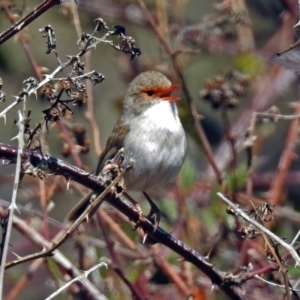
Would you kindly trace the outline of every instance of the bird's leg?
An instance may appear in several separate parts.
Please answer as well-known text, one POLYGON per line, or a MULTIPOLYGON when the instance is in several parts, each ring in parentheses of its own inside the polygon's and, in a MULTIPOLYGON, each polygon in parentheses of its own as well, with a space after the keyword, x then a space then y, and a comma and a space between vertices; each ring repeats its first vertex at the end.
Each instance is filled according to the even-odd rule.
MULTIPOLYGON (((135 230, 139 227, 140 223, 146 219, 147 218, 154 226, 154 233, 157 228, 159 224, 161 216, 160 210, 146 192, 143 192, 143 193, 151 207, 149 214, 146 217, 139 203, 136 201, 130 196, 125 192, 123 194, 135 207, 136 208, 139 215, 139 219, 136 223, 135 227, 134 228, 135 230)), ((146 231, 145 234, 143 238, 143 243, 145 243, 148 237, 148 233, 146 231)))
POLYGON ((150 205, 151 208, 149 214, 147 215, 147 219, 149 219, 154 225, 154 231, 156 230, 160 222, 161 214, 161 213, 158 207, 154 202, 149 196, 146 192, 143 191, 143 193, 147 200, 150 205))
POLYGON ((125 192, 123 194, 135 207, 139 215, 139 219, 136 224, 135 227, 136 230, 139 226, 140 222, 144 221, 146 217, 153 225, 154 225, 154 231, 156 230, 159 224, 161 216, 160 210, 159 209, 152 199, 151 199, 147 193, 143 191, 143 193, 151 207, 149 214, 146 216, 145 215, 139 203, 136 201, 130 196, 125 192))

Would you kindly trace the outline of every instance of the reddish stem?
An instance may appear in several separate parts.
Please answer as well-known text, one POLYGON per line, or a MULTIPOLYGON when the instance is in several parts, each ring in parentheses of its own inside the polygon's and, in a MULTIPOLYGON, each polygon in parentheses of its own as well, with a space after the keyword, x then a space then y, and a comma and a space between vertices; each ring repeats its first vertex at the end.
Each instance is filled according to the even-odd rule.
POLYGON ((27 15, 23 18, 21 19, 8 29, 2 33, 0 35, 0 45, 16 34, 24 28, 49 9, 53 6, 57 4, 60 4, 62 2, 59 0, 45 0, 39 5, 35 8, 27 15))

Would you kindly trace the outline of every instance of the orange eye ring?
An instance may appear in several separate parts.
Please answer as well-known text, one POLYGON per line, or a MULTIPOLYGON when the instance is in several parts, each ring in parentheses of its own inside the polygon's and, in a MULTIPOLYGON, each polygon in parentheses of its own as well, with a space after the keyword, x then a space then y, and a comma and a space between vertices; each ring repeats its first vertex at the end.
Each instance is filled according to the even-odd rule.
POLYGON ((169 101, 171 102, 180 100, 180 97, 176 96, 171 96, 171 94, 176 87, 177 89, 178 85, 177 84, 173 84, 168 86, 150 87, 146 87, 141 90, 141 93, 145 96, 147 96, 149 100, 151 100, 155 98, 159 98, 161 100, 169 101))

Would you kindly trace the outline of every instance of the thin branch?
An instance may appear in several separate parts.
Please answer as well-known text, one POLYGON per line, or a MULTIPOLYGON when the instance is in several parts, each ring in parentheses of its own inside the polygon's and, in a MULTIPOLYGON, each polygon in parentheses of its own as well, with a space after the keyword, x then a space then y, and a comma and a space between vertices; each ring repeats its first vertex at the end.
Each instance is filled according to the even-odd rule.
MULTIPOLYGON (((28 43, 23 34, 19 32, 18 35, 18 40, 19 40, 26 55, 28 60, 29 61, 35 75, 38 79, 40 82, 42 79, 42 74, 41 69, 36 62, 36 61, 31 51, 30 50, 28 43)), ((15 24, 15 16, 10 9, 8 2, 4 1, 1 1, 1 6, 3 10, 12 24, 15 24)))
MULTIPOLYGON (((56 291, 53 293, 48 297, 44 300, 50 300, 57 296, 58 295, 64 290, 69 287, 74 283, 77 281, 84 283, 87 278, 89 274, 100 268, 104 266, 105 267, 107 268, 107 263, 105 262, 101 262, 96 265, 88 270, 83 271, 81 275, 79 275, 61 287, 56 291)), ((98 297, 97 299, 102 300, 107 300, 107 299, 102 293, 101 298, 98 297)))
MULTIPOLYGON (((284 285, 280 285, 269 281, 267 280, 266 280, 260 276, 259 275, 255 275, 254 277, 268 284, 269 285, 281 288, 285 288, 285 286, 284 285)), ((289 287, 289 290, 292 291, 296 292, 300 292, 300 290, 298 289, 296 289, 289 287)))
MULTIPOLYGON (((86 79, 86 92, 88 97, 87 106, 87 110, 85 113, 85 117, 87 120, 92 130, 93 136, 93 141, 96 157, 99 157, 101 153, 100 130, 94 116, 94 98, 93 93, 92 84, 90 80, 86 79)), ((80 21, 78 14, 78 11, 77 6, 74 1, 71 5, 72 5, 72 10, 73 22, 77 33, 79 39, 82 35, 82 31, 80 21)), ((91 69, 92 71, 91 52, 87 52, 85 56, 85 63, 87 74, 91 73, 93 75, 94 71, 90 72, 91 69)))
POLYGON ((159 245, 154 245, 152 249, 153 255, 155 262, 161 269, 174 283, 177 287, 179 292, 181 292, 187 300, 192 294, 192 289, 183 281, 187 279, 182 277, 179 273, 174 270, 174 269, 168 261, 163 255, 159 245))
POLYGON ((21 296, 20 294, 23 289, 27 286, 29 282, 34 276, 38 270, 43 264, 44 262, 44 258, 40 258, 32 262, 30 266, 26 269, 18 279, 17 281, 12 287, 5 297, 5 300, 14 300, 21 296))
POLYGON ((290 245, 285 242, 269 230, 251 218, 236 205, 234 204, 221 193, 218 192, 217 195, 228 205, 232 208, 233 208, 236 213, 244 219, 263 232, 267 235, 272 239, 279 243, 281 245, 289 252, 296 262, 296 266, 300 266, 300 258, 294 248, 290 245))
POLYGON ((99 226, 102 230, 103 236, 106 242, 108 251, 111 257, 112 261, 112 267, 116 273, 127 286, 130 290, 133 295, 134 295, 134 299, 141 300, 146 299, 139 289, 130 282, 130 281, 124 272, 122 268, 118 258, 114 250, 114 244, 109 237, 109 236, 106 230, 106 227, 102 219, 98 213, 97 215, 97 219, 99 226))
POLYGON ((63 120, 57 120, 56 123, 60 130, 61 138, 69 145, 71 156, 73 160, 75 165, 80 168, 83 168, 84 166, 83 162, 82 161, 78 152, 78 149, 74 144, 71 138, 63 120))
POLYGON ((295 157, 295 152, 297 144, 297 139, 299 132, 300 107, 300 102, 297 102, 295 109, 296 113, 295 116, 297 116, 290 125, 290 126, 282 153, 280 159, 277 169, 276 175, 271 185, 269 193, 268 202, 274 205, 277 205, 283 188, 284 182, 290 166, 292 162, 295 157))
POLYGON ((0 45, 20 31, 41 15, 48 10, 53 6, 61 3, 61 0, 45 0, 35 8, 27 15, 23 18, 21 19, 8 29, 2 33, 0 35, 0 45))
POLYGON ((14 211, 18 209, 16 203, 16 201, 21 171, 22 155, 24 142, 23 137, 24 139, 24 121, 23 123, 24 118, 22 113, 18 110, 18 120, 17 124, 19 129, 18 136, 18 143, 17 160, 15 174, 13 191, 12 196, 11 203, 8 209, 8 220, 6 228, 6 233, 1 255, 0 278, 0 298, 2 298, 3 294, 4 274, 6 259, 8 251, 10 237, 12 228, 14 211))
MULTIPOLYGON (((263 232, 261 234, 263 239, 265 243, 266 248, 269 249, 270 252, 272 256, 275 260, 277 264, 282 275, 286 293, 286 300, 291 300, 291 297, 289 291, 289 281, 287 275, 287 269, 283 266, 282 261, 282 259, 275 244, 273 240, 269 238, 270 237, 263 232)), ((249 200, 255 213, 259 220, 261 225, 263 225, 263 220, 261 216, 254 205, 250 197, 249 200)))
POLYGON ((291 243, 291 246, 293 246, 298 239, 300 235, 300 229, 298 232, 291 243))

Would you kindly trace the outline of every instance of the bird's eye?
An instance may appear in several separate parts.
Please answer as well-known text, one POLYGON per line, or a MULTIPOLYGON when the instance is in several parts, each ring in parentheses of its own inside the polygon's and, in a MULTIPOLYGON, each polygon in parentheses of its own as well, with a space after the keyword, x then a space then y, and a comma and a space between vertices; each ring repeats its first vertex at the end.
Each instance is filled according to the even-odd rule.
POLYGON ((151 97, 152 96, 154 95, 154 91, 150 90, 146 92, 147 95, 151 97))

